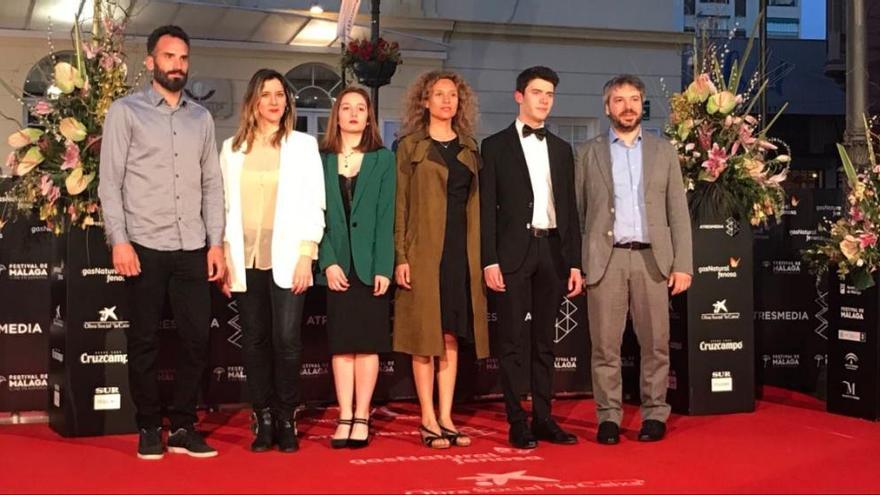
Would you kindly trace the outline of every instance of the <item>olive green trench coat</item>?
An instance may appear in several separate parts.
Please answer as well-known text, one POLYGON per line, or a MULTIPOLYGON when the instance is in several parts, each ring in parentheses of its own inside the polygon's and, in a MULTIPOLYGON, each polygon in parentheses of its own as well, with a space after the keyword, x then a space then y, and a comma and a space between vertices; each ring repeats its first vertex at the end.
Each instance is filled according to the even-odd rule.
MULTIPOLYGON (((413 355, 438 356, 443 353, 444 346, 441 326, 439 272, 445 233, 448 168, 426 132, 416 132, 405 137, 400 141, 397 151, 397 182, 395 228, 395 265, 410 264, 411 290, 397 288, 395 300, 393 350, 413 355)), ((469 137, 460 136, 461 151, 457 157, 473 174, 467 205, 467 249, 476 354, 479 359, 489 356, 487 306, 480 256, 480 212, 478 179, 481 162, 476 141, 469 137)))

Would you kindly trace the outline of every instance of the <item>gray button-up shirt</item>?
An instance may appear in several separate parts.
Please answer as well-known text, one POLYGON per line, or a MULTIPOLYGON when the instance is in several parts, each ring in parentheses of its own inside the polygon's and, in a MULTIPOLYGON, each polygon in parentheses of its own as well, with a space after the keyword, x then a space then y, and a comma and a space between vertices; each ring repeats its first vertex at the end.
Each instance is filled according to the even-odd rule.
POLYGON ((213 119, 208 111, 183 95, 177 107, 171 108, 159 93, 148 83, 143 90, 115 101, 110 107, 105 119, 101 149, 98 191, 102 206, 106 234, 110 245, 133 242, 149 248, 163 251, 200 249, 207 243, 212 246, 222 246, 225 217, 222 178, 216 145, 213 119))
POLYGON ((648 235, 643 176, 642 136, 641 132, 631 147, 629 146, 610 128, 609 136, 614 188, 614 243, 650 242, 648 235))

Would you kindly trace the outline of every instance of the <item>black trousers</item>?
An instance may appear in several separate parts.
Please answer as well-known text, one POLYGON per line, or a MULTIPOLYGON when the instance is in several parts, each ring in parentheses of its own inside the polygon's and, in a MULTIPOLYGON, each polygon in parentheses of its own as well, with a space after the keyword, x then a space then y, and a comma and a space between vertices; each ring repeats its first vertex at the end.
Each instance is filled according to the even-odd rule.
POLYGON ((501 382, 508 422, 512 424, 527 421, 527 414, 520 403, 521 393, 516 382, 521 368, 530 369, 530 388, 532 395, 532 418, 541 420, 549 418, 551 413, 552 384, 555 357, 554 352, 555 324, 567 280, 560 273, 561 256, 560 239, 555 237, 532 238, 523 265, 514 272, 503 274, 506 292, 498 293, 497 300, 501 382), (531 343, 530 356, 525 351, 527 341, 531 343))
POLYGON ((255 410, 270 408, 277 417, 290 418, 299 402, 300 382, 300 368, 302 352, 301 327, 305 294, 296 295, 289 289, 281 288, 274 283, 271 270, 247 269, 246 274, 247 292, 235 293, 242 325, 242 351, 251 401, 255 410))
POLYGON ((208 354, 211 307, 205 249, 190 251, 158 251, 134 244, 141 266, 140 276, 125 278, 132 314, 130 327, 126 333, 127 338, 129 381, 133 400, 136 407, 136 421, 140 429, 161 426, 162 419, 157 370, 160 347, 158 329, 166 296, 169 297, 181 342, 176 351, 176 369, 172 401, 167 410, 172 429, 191 426, 197 421, 196 405, 208 354))

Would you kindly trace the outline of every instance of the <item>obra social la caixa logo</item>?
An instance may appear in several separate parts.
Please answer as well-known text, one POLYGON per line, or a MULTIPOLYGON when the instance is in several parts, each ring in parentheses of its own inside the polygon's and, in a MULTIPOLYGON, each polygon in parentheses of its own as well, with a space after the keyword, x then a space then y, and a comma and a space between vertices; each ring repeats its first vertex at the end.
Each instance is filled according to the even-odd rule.
POLYGON ((433 489, 421 489, 409 490, 404 493, 411 494, 430 494, 453 493, 465 494, 476 493, 490 493, 567 492, 578 493, 593 489, 633 488, 644 486, 645 481, 640 479, 592 480, 570 481, 547 476, 543 476, 524 470, 516 470, 500 472, 481 472, 468 476, 456 478, 469 484, 465 487, 433 489))
POLYGON ((117 306, 113 306, 109 307, 104 307, 97 312, 98 321, 87 321, 83 323, 83 328, 89 330, 101 330, 124 329, 129 328, 130 324, 128 320, 120 320, 117 314, 117 306))
POLYGON ((727 299, 716 300, 712 305, 712 312, 708 313, 701 313, 701 320, 736 320, 740 319, 740 312, 729 312, 727 299))

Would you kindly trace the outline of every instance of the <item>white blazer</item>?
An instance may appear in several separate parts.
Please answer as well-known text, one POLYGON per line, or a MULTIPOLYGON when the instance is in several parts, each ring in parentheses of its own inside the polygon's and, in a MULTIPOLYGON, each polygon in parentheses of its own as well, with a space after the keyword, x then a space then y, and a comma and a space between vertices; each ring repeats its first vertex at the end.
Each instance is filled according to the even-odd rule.
MULTIPOLYGON (((291 288, 295 267, 299 257, 301 242, 306 240, 320 243, 324 231, 326 206, 323 168, 316 139, 305 133, 294 131, 281 141, 277 195, 271 246, 271 260, 274 283, 283 288, 291 288)), ((241 150, 232 151, 232 137, 224 141, 220 155, 220 161, 225 191, 226 222, 225 229, 225 241, 228 245, 227 266, 230 276, 231 291, 246 292, 246 287, 242 209, 252 205, 241 205, 241 176, 245 155, 241 150)))

